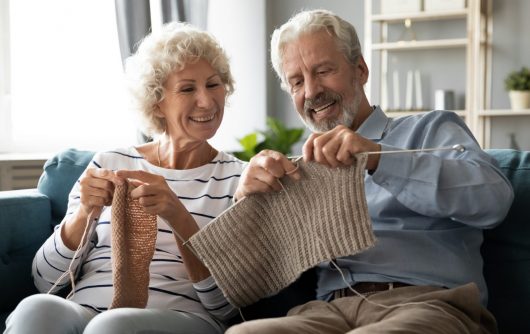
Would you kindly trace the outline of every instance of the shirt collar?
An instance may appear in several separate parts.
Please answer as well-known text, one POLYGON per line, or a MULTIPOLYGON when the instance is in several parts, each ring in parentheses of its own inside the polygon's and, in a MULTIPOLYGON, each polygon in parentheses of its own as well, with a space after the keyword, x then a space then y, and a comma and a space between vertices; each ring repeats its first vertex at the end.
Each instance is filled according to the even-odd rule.
POLYGON ((382 110, 379 106, 375 106, 373 110, 368 117, 361 125, 356 132, 368 139, 375 140, 379 140, 383 138, 386 129, 390 121, 390 120, 382 110))

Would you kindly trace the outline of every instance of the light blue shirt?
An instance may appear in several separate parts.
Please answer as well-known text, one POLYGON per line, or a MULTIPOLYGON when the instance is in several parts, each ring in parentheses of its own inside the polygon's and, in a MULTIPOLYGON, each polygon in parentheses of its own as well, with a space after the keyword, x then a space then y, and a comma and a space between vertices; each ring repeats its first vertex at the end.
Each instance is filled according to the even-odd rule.
MULTIPOLYGON (((507 213, 513 199, 513 191, 509 182, 498 168, 496 161, 481 149, 462 119, 453 112, 435 111, 424 114, 393 119, 387 117, 377 106, 358 130, 359 134, 380 144, 383 151, 404 149, 437 148, 461 144, 466 148, 465 152, 447 151, 437 151, 426 153, 381 154, 378 167, 372 175, 366 174, 365 181, 366 196, 374 233, 377 239, 375 246, 357 255, 336 259, 351 285, 360 282, 401 282, 416 285, 431 285, 451 288, 475 281, 481 292, 481 301, 485 306, 487 299, 487 290, 482 271, 483 265, 480 249, 483 239, 482 229, 491 228, 500 223, 507 213)), ((326 262, 318 266, 319 280, 317 294, 319 299, 330 299, 332 291, 347 286, 340 274, 330 263, 326 262)))

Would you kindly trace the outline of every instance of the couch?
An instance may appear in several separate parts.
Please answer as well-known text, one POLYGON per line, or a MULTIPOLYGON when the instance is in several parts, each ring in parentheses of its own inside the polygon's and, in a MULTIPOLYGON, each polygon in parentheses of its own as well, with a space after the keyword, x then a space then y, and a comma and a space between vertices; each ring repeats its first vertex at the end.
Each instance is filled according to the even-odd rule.
MULTIPOLYGON (((4 319, 23 297, 36 292, 30 276, 32 259, 36 251, 52 231, 53 227, 60 222, 66 210, 68 192, 91 160, 93 152, 71 149, 60 153, 46 162, 37 189, 0 192, 0 296, 0 328, 3 328, 4 319)), ((500 333, 530 333, 530 221, 526 217, 530 203, 530 152, 503 149, 486 151, 497 159, 503 172, 512 183, 515 193, 515 200, 504 222, 495 229, 485 231, 482 251, 484 258, 484 271, 489 291, 489 302, 488 307, 494 314, 498 321, 500 333)), ((243 310, 243 314, 246 320, 259 317, 283 315, 290 307, 304 302, 313 297, 311 293, 316 282, 314 272, 308 271, 299 280, 276 296, 264 300, 243 310)))

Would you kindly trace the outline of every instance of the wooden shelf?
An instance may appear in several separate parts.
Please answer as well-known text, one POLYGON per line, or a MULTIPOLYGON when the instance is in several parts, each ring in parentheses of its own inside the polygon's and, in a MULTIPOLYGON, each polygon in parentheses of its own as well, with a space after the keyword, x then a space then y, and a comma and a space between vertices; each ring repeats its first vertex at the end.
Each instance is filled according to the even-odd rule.
POLYGON ((370 19, 374 22, 382 22, 395 23, 403 21, 407 19, 414 21, 427 21, 440 20, 461 19, 466 18, 468 14, 468 11, 465 7, 464 9, 447 11, 420 12, 405 13, 391 14, 381 14, 373 15, 370 19))
POLYGON ((505 109, 496 109, 492 110, 483 110, 479 111, 478 115, 482 117, 490 117, 499 116, 503 117, 520 116, 529 116, 530 114, 530 109, 517 110, 505 109))
POLYGON ((461 38, 457 39, 444 39, 436 40, 414 41, 404 41, 384 43, 376 43, 372 44, 372 50, 406 50, 429 49, 434 49, 454 47, 466 47, 468 43, 467 38, 461 38))
MULTIPOLYGON (((367 87, 367 94, 372 98, 372 89, 378 89, 381 106, 389 117, 398 117, 418 114, 427 111, 395 110, 389 110, 389 97, 393 96, 393 92, 389 88, 389 83, 393 77, 388 77, 392 70, 400 69, 399 65, 391 64, 395 57, 404 57, 409 59, 414 55, 421 57, 428 53, 422 51, 431 50, 438 51, 447 49, 450 54, 461 56, 465 71, 461 73, 450 73, 458 80, 463 80, 466 110, 460 110, 454 111, 463 119, 474 134, 481 145, 486 148, 489 144, 489 123, 491 116, 530 115, 530 110, 520 112, 496 110, 481 110, 489 107, 489 91, 491 84, 491 44, 492 0, 466 0, 466 8, 452 10, 434 11, 418 11, 406 13, 374 14, 374 10, 381 8, 373 5, 374 0, 365 0, 365 51, 365 60, 370 67, 375 63, 378 70, 367 87), (408 24, 409 19, 411 22, 444 23, 439 25, 444 31, 453 23, 457 23, 458 35, 446 35, 446 38, 434 39, 421 39, 414 41, 395 41, 397 37, 396 32, 399 25, 408 24)), ((431 71, 436 71, 435 65, 431 65, 431 71)), ((437 29, 438 25, 434 25, 430 29, 437 29)), ((428 25, 424 23, 421 28, 428 25)))

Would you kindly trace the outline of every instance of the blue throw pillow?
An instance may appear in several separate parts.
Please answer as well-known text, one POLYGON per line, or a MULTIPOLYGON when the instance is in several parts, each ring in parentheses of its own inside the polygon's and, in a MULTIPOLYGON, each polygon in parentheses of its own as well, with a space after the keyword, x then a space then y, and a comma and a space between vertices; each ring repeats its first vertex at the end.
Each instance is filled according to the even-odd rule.
POLYGON ((38 190, 49 197, 51 203, 52 217, 52 224, 56 224, 60 222, 64 216, 67 209, 68 195, 74 184, 90 162, 95 152, 89 151, 81 151, 74 149, 68 149, 58 154, 46 162, 44 166, 44 171, 40 178, 38 185, 38 190))

